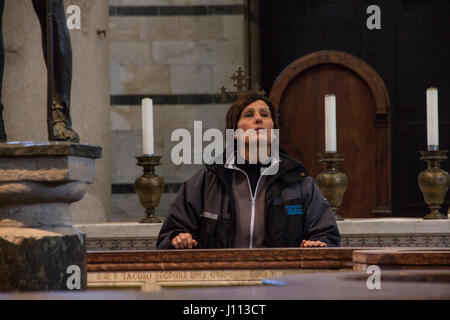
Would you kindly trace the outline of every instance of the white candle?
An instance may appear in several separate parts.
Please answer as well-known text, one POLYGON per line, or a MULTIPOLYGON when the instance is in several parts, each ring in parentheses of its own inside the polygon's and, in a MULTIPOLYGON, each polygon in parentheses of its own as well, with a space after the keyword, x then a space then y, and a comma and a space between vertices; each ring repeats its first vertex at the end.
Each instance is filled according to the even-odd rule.
POLYGON ((152 100, 148 98, 142 99, 142 113, 143 135, 143 154, 148 155, 153 155, 154 151, 153 130, 153 107, 152 100))
POLYGON ((335 95, 331 94, 327 94, 325 97, 325 152, 337 152, 336 141, 336 99, 335 95))
POLYGON ((438 118, 438 90, 435 88, 428 88, 427 91, 427 140, 428 150, 434 150, 438 148, 439 144, 439 134, 438 129, 439 131, 438 118))

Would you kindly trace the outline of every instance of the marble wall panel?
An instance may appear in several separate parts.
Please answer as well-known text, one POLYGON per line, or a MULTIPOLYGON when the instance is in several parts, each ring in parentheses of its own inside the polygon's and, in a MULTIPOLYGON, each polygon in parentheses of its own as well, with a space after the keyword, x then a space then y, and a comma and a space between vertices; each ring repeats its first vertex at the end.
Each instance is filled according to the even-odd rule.
POLYGON ((120 66, 120 80, 121 78, 120 90, 121 94, 146 94, 150 93, 157 94, 163 94, 171 92, 170 68, 166 65, 158 66, 144 66, 120 66))
POLYGON ((181 16, 177 18, 178 22, 179 34, 179 39, 192 40, 205 40, 209 39, 214 40, 222 40, 224 37, 224 16, 218 15, 209 15, 205 16, 181 16))
POLYGON ((156 64, 179 64, 183 65, 200 64, 210 64, 214 65, 219 64, 242 64, 244 61, 244 50, 241 42, 234 41, 199 40, 201 41, 157 41, 153 42, 153 59, 156 64))
POLYGON ((152 51, 152 43, 143 41, 110 41, 109 47, 110 49, 110 64, 128 65, 132 66, 139 65, 146 65, 153 64, 152 51))
MULTIPOLYGON (((138 18, 139 22, 139 39, 142 41, 167 40, 176 40, 180 39, 179 32, 179 18, 176 16, 146 16, 138 18)), ((120 17, 120 19, 128 19, 128 17, 120 17)))
POLYGON ((109 16, 109 37, 110 41, 135 41, 140 39, 140 26, 143 19, 140 17, 129 17, 123 18, 125 17, 109 16))
POLYGON ((174 65, 170 67, 171 79, 171 93, 176 94, 198 94, 215 93, 217 88, 212 86, 213 82, 213 67, 209 65, 174 65))

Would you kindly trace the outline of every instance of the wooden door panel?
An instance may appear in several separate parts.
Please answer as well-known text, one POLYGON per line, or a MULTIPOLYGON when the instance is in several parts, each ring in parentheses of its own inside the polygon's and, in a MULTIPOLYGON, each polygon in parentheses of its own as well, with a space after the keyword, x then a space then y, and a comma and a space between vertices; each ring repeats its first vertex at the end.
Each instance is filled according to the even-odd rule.
POLYGON ((333 63, 322 63, 306 68, 289 79, 283 86, 281 91, 275 84, 270 96, 278 108, 280 117, 280 145, 295 157, 303 162, 310 176, 316 178, 318 174, 324 170, 324 165, 318 162, 319 158, 318 153, 325 151, 324 96, 329 93, 336 94, 337 140, 337 150, 344 153, 344 161, 339 168, 347 175, 349 183, 339 213, 345 218, 379 217, 380 207, 384 209, 383 213, 389 212, 390 202, 386 203, 386 199, 390 200, 390 195, 380 197, 378 192, 390 193, 389 184, 379 183, 384 177, 378 177, 378 172, 385 176, 390 173, 385 171, 386 166, 390 166, 389 157, 389 152, 380 152, 380 148, 385 150, 390 141, 385 141, 380 145, 380 137, 386 140, 389 134, 380 135, 380 130, 388 131, 388 127, 379 126, 379 118, 377 114, 377 106, 372 89, 364 79, 358 73, 344 65, 333 63), (380 165, 379 161, 386 163, 380 165))

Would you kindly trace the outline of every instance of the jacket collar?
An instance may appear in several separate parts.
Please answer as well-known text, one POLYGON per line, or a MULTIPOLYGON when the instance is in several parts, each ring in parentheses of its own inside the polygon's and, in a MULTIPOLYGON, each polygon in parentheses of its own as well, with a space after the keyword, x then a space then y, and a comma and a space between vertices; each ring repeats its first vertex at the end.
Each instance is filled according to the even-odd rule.
MULTIPOLYGON (((277 173, 279 169, 280 159, 279 153, 274 155, 274 160, 270 162, 270 166, 261 168, 261 175, 272 175, 277 173)), ((236 162, 236 150, 235 152, 231 154, 227 160, 225 161, 224 168, 226 169, 237 170, 237 168, 235 164, 236 162)))
MULTIPOLYGON (((301 162, 293 157, 287 152, 281 148, 279 150, 279 158, 276 163, 278 163, 279 167, 277 173, 268 177, 271 181, 275 180, 294 169, 299 172, 294 174, 294 179, 298 175, 302 177, 307 177, 307 172, 305 168, 301 162)), ((214 163, 205 165, 207 169, 216 173, 226 176, 230 173, 229 167, 226 166, 234 165, 235 156, 234 153, 230 155, 228 159, 225 158, 225 151, 224 153, 218 157, 222 157, 222 163, 226 163, 224 164, 214 163)), ((275 160, 273 163, 275 164, 275 160)))

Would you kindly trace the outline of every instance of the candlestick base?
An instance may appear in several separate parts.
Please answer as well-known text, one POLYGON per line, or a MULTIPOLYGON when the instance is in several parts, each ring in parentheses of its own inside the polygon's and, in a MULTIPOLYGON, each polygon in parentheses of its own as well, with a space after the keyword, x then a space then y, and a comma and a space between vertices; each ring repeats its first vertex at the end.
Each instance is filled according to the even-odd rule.
POLYGON ((157 218, 155 215, 155 210, 146 210, 146 212, 147 216, 139 222, 142 223, 160 223, 161 221, 161 219, 157 218))
POLYGON ((440 162, 447 159, 447 150, 428 150, 426 151, 420 151, 423 156, 419 159, 427 162, 428 168, 419 174, 418 179, 419 188, 420 188, 424 196, 425 201, 430 209, 430 213, 426 214, 423 219, 449 219, 446 215, 441 213, 440 209, 450 185, 450 177, 448 173, 440 168, 440 162))
POLYGON ((339 214, 337 212, 343 200, 343 197, 348 184, 348 180, 346 175, 338 170, 337 168, 339 164, 344 161, 343 157, 343 153, 331 152, 319 153, 320 158, 319 162, 325 162, 326 166, 326 170, 318 175, 316 181, 321 191, 327 200, 335 215, 336 220, 344 220, 344 218, 339 214))
POLYGON ((141 204, 146 210, 146 217, 139 222, 142 223, 158 223, 162 220, 156 217, 155 216, 155 209, 159 204, 161 196, 164 190, 165 183, 163 179, 155 174, 155 166, 160 165, 160 160, 161 156, 147 155, 135 157, 138 160, 137 165, 143 167, 144 174, 135 180, 135 190, 139 198, 141 204))

